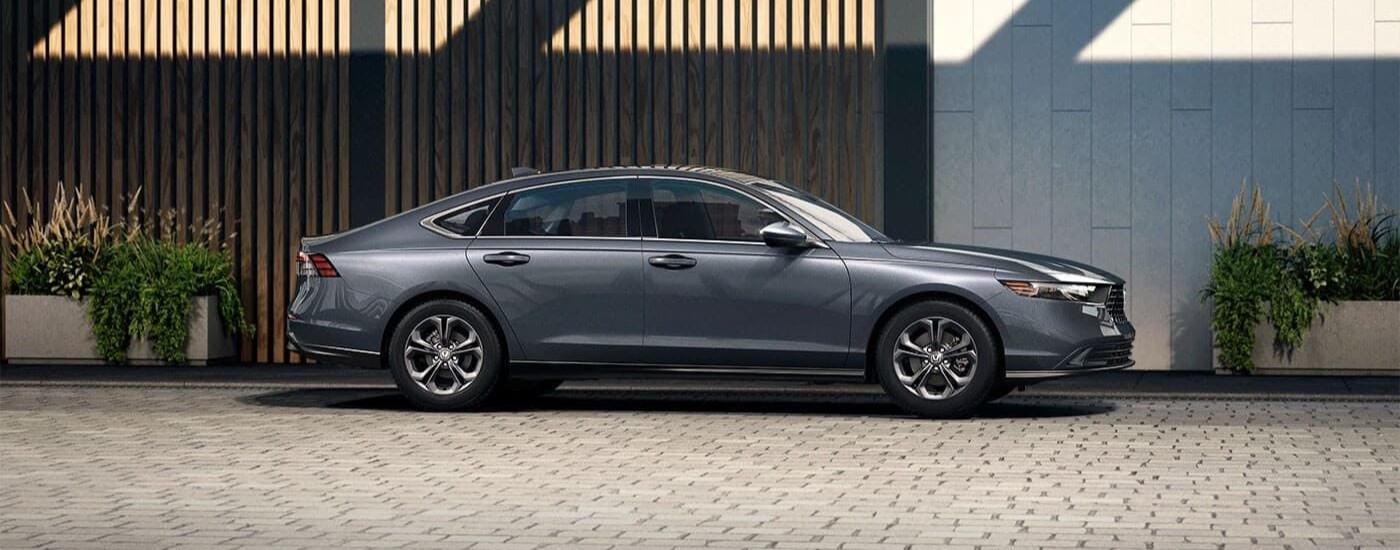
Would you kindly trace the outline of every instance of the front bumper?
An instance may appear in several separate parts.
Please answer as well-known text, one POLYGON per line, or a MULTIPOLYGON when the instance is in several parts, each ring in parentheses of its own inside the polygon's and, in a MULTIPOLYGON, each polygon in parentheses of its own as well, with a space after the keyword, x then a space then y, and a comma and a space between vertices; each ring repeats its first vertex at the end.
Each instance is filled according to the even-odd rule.
POLYGON ((991 305, 1001 316, 1004 326, 1002 334, 1005 357, 1005 375, 1007 379, 1026 380, 1045 379, 1123 369, 1133 366, 1132 349, 1136 330, 1123 313, 1121 286, 1108 304, 1090 304, 1024 297, 1008 293, 1001 294, 993 298, 991 305))

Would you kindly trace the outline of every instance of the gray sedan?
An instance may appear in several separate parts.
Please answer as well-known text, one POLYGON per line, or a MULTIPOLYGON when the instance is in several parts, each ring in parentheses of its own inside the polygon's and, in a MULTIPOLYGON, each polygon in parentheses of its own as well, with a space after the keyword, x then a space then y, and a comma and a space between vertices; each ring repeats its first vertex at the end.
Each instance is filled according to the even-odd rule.
POLYGON ((809 193, 775 181, 720 169, 685 167, 637 167, 522 175, 468 191, 345 233, 302 240, 296 297, 288 313, 288 340, 295 351, 318 360, 388 368, 402 393, 418 407, 435 410, 471 409, 500 398, 549 392, 563 380, 620 377, 687 377, 876 382, 907 412, 926 417, 962 417, 1020 385, 1054 377, 1130 367, 1134 330, 1124 314, 1124 280, 1091 266, 1037 254, 964 246, 899 243, 809 193))

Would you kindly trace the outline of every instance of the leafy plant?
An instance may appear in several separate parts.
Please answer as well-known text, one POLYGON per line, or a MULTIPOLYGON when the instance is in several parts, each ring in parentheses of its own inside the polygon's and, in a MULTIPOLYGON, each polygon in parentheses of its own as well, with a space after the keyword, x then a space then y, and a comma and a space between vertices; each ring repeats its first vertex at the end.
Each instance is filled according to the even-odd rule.
POLYGON ((0 225, 0 235, 9 245, 10 254, 6 261, 11 264, 10 283, 13 291, 20 294, 36 294, 57 295, 79 298, 86 294, 104 265, 106 252, 123 237, 120 224, 113 224, 107 213, 97 206, 94 200, 77 189, 71 190, 60 185, 46 212, 43 203, 32 199, 25 190, 21 207, 36 215, 36 220, 22 229, 8 202, 4 206, 4 223, 0 225))
MULTIPOLYGON (((52 294, 89 298, 88 307, 99 354, 109 361, 123 362, 132 339, 150 339, 158 357, 171 362, 183 361, 190 301, 193 296, 216 295, 224 326, 233 333, 248 334, 255 329, 246 319, 232 274, 232 266, 217 218, 180 225, 180 212, 167 209, 150 218, 138 208, 139 191, 128 199, 129 206, 124 221, 115 221, 89 197, 76 188, 70 198, 67 190, 60 187, 45 221, 21 228, 7 203, 5 207, 6 218, 0 234, 10 246, 11 290, 24 294, 52 294)), ((23 206, 33 213, 42 211, 26 194, 23 206)))
POLYGON ((1400 238, 1394 226, 1395 216, 1381 205, 1372 190, 1358 185, 1351 201, 1335 184, 1332 194, 1324 196, 1324 205, 1296 231, 1271 219, 1260 188, 1243 184, 1226 220, 1210 219, 1208 226, 1215 249, 1209 283, 1202 294, 1215 302, 1211 324, 1223 369, 1244 373, 1253 372, 1254 327, 1266 317, 1275 330, 1274 349, 1285 354, 1302 345, 1308 329, 1320 314, 1322 303, 1344 300, 1400 300, 1400 238), (1289 236, 1289 244, 1276 244, 1276 232, 1289 236), (1327 227, 1318 230, 1317 221, 1327 213, 1327 227))
POLYGON ((94 288, 91 298, 90 315, 93 319, 99 352, 110 361, 125 361, 125 352, 133 338, 143 338, 151 341, 156 354, 163 359, 173 362, 183 361, 191 296, 212 295, 219 297, 219 313, 226 327, 234 333, 249 334, 255 329, 246 321, 232 276, 232 265, 227 253, 221 249, 212 249, 198 242, 182 244, 169 240, 140 239, 122 246, 113 256, 112 265, 94 288))

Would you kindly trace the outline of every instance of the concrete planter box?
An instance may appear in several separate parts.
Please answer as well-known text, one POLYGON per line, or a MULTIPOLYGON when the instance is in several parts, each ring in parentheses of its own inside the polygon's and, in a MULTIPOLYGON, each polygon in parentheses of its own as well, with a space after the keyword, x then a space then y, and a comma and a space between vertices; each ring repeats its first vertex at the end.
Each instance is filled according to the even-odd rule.
MULTIPOLYGON (((5 360, 15 363, 104 363, 96 351, 90 323, 86 315, 87 305, 85 301, 59 296, 6 295, 5 300, 5 360)), ((218 310, 216 297, 192 297, 186 348, 186 363, 200 365, 236 355, 236 340, 224 328, 218 310)), ((148 341, 133 341, 128 351, 128 361, 135 364, 162 364, 148 341)))
MULTIPOLYGON (((1321 317, 1315 321, 1305 336, 1304 344, 1288 355, 1274 351, 1274 328, 1266 321, 1256 326, 1253 360, 1256 366, 1256 374, 1299 375, 1367 375, 1400 376, 1400 301, 1346 301, 1333 305, 1323 304, 1321 317)), ((1216 362, 1218 371, 1218 351, 1216 362)))

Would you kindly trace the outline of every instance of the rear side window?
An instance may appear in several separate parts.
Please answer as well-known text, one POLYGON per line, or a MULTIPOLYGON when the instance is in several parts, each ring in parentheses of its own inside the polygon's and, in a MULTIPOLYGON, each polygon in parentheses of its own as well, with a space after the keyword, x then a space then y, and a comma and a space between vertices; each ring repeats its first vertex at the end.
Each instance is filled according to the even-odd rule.
POLYGON ((437 226, 449 232, 463 236, 473 236, 477 235, 482 226, 486 221, 492 209, 499 199, 493 199, 470 206, 446 216, 438 218, 434 222, 437 226))
POLYGON ((626 182, 597 182, 559 185, 521 192, 515 196, 504 216, 505 236, 604 237, 625 237, 627 229, 626 213, 627 209, 628 187, 626 182))
POLYGON ((743 241, 763 241, 760 230, 769 224, 784 220, 781 216, 754 200, 737 192, 711 185, 687 182, 658 180, 653 183, 653 207, 657 237, 671 239, 743 241))

